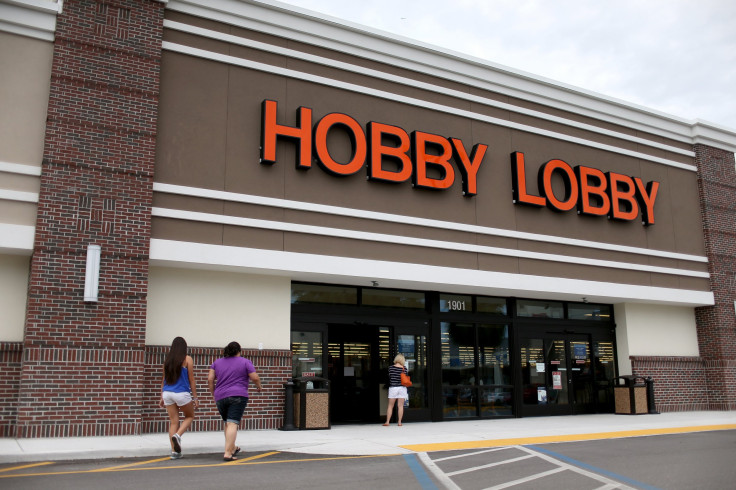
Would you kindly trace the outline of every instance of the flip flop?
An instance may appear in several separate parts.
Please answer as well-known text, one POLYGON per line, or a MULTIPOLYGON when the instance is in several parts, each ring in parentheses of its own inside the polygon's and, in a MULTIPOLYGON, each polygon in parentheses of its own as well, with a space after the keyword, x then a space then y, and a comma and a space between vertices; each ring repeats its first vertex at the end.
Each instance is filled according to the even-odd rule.
POLYGON ((236 447, 235 450, 232 455, 234 458, 241 450, 241 448, 240 447, 236 447))
POLYGON ((223 460, 227 462, 229 462, 237 460, 238 459, 234 456, 230 457, 224 457, 223 460))

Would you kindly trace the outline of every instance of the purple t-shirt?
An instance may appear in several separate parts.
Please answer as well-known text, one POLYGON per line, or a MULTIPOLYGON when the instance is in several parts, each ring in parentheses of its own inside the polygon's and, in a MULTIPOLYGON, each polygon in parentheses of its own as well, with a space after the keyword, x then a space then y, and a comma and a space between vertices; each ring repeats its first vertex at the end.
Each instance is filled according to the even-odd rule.
POLYGON ((215 371, 216 382, 214 394, 215 401, 232 396, 241 396, 248 397, 249 374, 255 372, 254 364, 248 359, 238 356, 219 358, 209 367, 215 371))

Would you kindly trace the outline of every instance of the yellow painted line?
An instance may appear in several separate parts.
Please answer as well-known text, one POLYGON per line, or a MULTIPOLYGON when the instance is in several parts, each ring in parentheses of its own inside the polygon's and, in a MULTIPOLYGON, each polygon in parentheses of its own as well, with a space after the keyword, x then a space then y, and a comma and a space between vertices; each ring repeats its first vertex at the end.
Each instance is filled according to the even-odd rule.
POLYGON ((133 463, 105 468, 94 470, 90 470, 87 472, 95 472, 116 471, 122 469, 163 461, 172 459, 169 457, 161 458, 150 460, 133 463))
POLYGON ((402 454, 395 454, 366 455, 334 457, 336 456, 329 457, 313 458, 296 459, 288 460, 268 461, 252 462, 243 464, 273 464, 292 463, 305 462, 322 461, 339 460, 354 459, 377 458, 399 456, 402 454))
POLYGON ((0 472, 6 472, 19 470, 29 468, 47 465, 54 464, 54 462, 38 462, 40 463, 27 464, 25 465, 0 469, 0 472))
POLYGON ((241 464, 245 462, 251 461, 267 457, 279 453, 278 451, 271 451, 273 452, 269 452, 257 455, 242 459, 237 459, 236 461, 224 463, 225 464, 241 464))
POLYGON ((645 429, 625 431, 562 435, 486 440, 406 445, 400 447, 417 452, 426 452, 506 446, 523 445, 532 445, 548 443, 583 441, 644 436, 673 434, 736 429, 736 424, 725 424, 721 425, 712 425, 671 428, 645 429))
MULTIPOLYGON (((222 462, 206 464, 188 465, 172 464, 174 465, 147 467, 130 467, 132 465, 124 465, 129 467, 119 467, 119 469, 111 468, 106 471, 113 472, 138 471, 163 470, 190 469, 195 468, 220 467, 230 465, 238 461, 223 463, 222 462)), ((241 463, 245 465, 274 464, 334 460, 353 459, 374 458, 394 456, 398 456, 400 454, 384 454, 382 455, 368 455, 337 457, 328 457, 270 461, 253 461, 241 463)), ((29 473, 6 475, 0 475, 0 479, 41 476, 80 475, 100 472, 102 470, 97 469, 93 470, 67 471, 29 473)), ((268 453, 254 457, 264 456, 265 457, 268 453)))

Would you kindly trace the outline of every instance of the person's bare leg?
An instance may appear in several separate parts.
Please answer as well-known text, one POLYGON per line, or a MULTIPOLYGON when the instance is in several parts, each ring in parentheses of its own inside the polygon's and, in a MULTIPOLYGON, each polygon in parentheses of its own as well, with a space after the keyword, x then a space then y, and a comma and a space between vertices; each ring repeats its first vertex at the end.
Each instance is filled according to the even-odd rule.
POLYGON ((169 440, 171 447, 172 452, 174 452, 174 445, 172 439, 173 435, 178 431, 180 425, 179 414, 179 409, 176 404, 166 405, 167 412, 169 416, 170 420, 169 433, 169 440))
POLYGON ((394 404, 396 403, 397 399, 390 398, 388 401, 387 414, 386 420, 385 424, 382 425, 387 426, 388 426, 390 422, 390 421, 393 411, 394 404))
POLYGON ((184 432, 186 432, 192 423, 194 418, 194 402, 190 402, 190 403, 180 408, 184 416, 184 420, 180 424, 176 433, 181 436, 184 432))
POLYGON ((402 421, 404 409, 404 399, 403 398, 397 400, 398 414, 398 425, 400 426, 402 425, 402 421))
POLYGON ((224 458, 229 458, 233 457, 233 453, 235 450, 235 443, 237 435, 238 428, 238 424, 230 422, 226 422, 225 431, 225 447, 224 458))

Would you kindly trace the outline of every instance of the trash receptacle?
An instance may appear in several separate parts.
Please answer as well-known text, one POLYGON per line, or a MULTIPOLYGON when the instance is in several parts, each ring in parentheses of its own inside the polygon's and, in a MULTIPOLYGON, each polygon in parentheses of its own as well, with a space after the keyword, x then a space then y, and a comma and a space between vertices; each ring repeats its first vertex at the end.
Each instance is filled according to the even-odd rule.
POLYGON ((647 396, 647 391, 645 381, 643 378, 635 376, 621 376, 616 379, 614 388, 615 410, 615 414, 644 414, 648 413, 647 396))
POLYGON ((299 377, 294 379, 295 388, 293 397, 294 399, 294 416, 295 424, 298 429, 330 429, 329 406, 329 383, 327 379, 316 377, 299 377))

